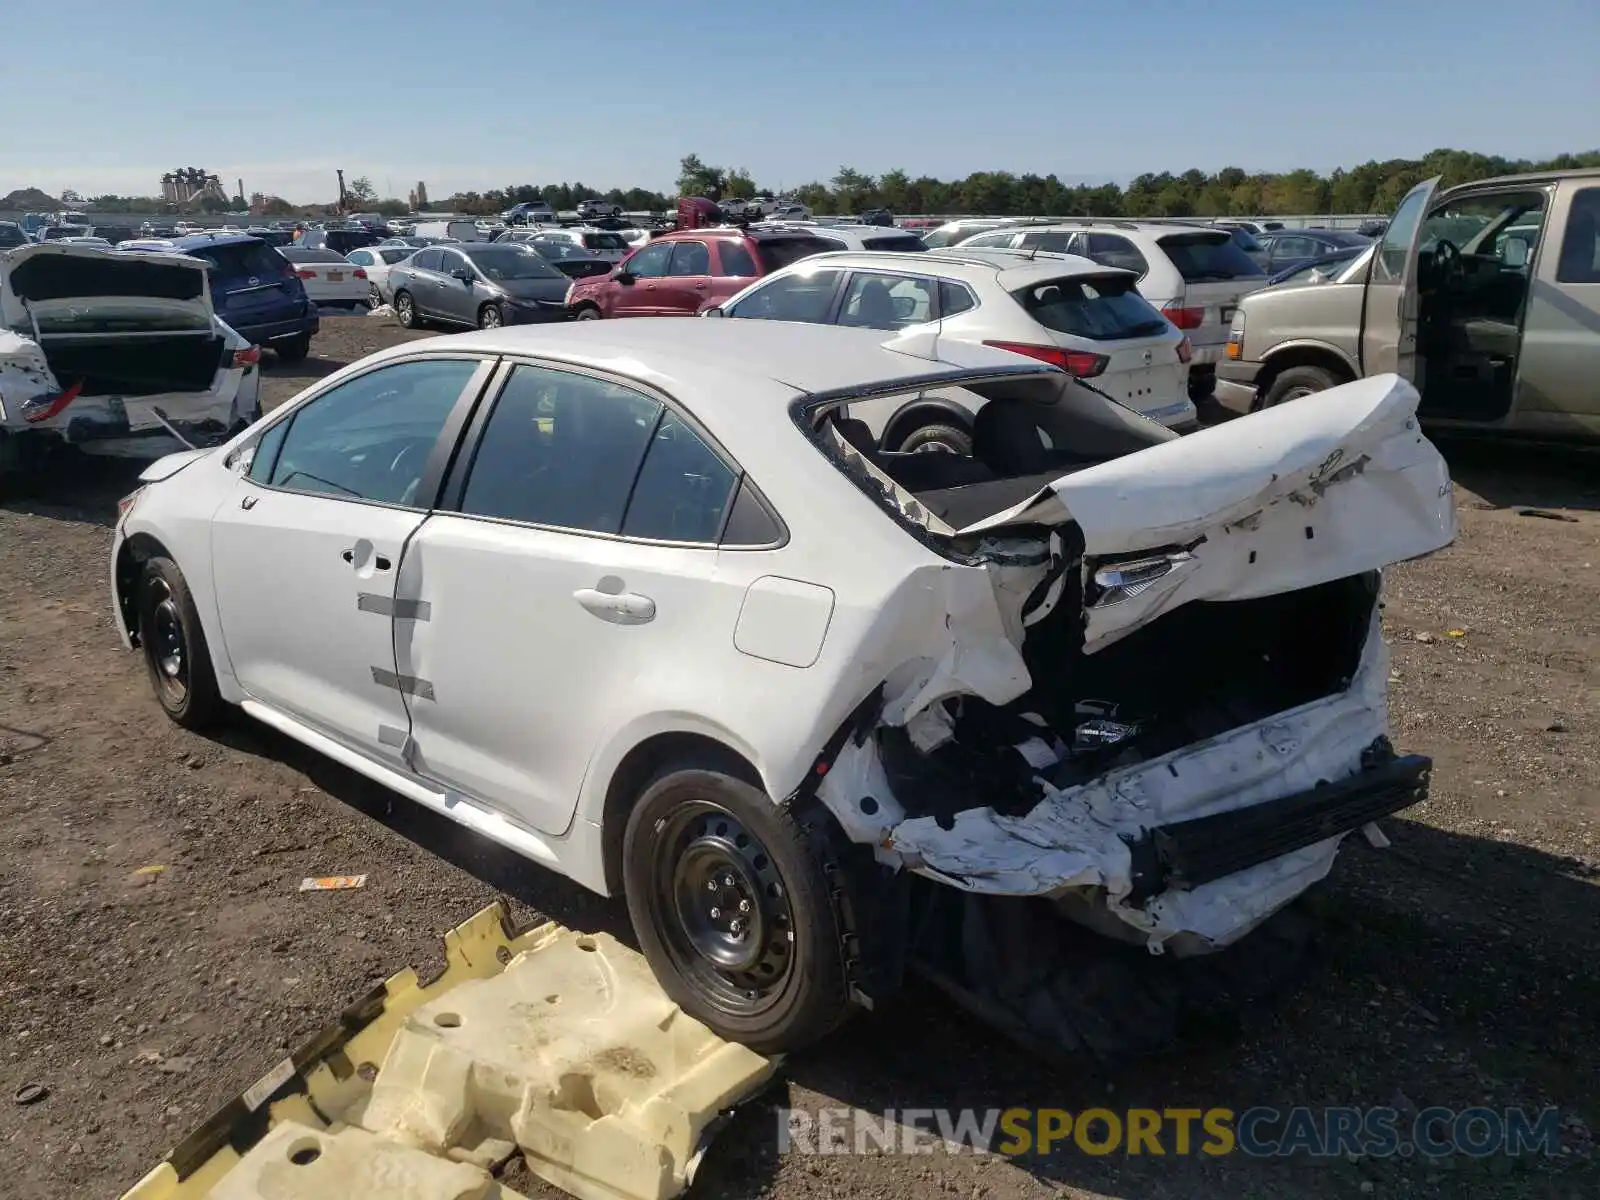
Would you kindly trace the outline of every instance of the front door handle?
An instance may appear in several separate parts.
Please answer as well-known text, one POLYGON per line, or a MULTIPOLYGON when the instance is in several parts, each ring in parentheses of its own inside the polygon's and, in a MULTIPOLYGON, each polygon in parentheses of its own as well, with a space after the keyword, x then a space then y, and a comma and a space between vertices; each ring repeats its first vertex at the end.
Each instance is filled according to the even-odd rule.
MULTIPOLYGON (((378 554, 373 557, 373 565, 377 571, 388 571, 392 565, 390 559, 386 556, 378 554)), ((339 556, 348 564, 355 565, 356 548, 345 548, 339 556)))
POLYGON ((647 623, 654 618, 656 611, 655 603, 651 598, 635 593, 614 593, 585 588, 573 592, 574 598, 587 610, 601 619, 613 623, 625 625, 637 625, 647 623))

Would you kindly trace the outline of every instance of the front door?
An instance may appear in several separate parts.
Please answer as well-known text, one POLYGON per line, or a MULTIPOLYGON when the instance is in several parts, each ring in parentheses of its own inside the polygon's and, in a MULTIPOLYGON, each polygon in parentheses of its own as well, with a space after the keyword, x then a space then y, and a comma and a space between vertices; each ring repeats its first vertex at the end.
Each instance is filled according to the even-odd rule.
POLYGON ((488 369, 473 358, 448 358, 393 364, 353 378, 306 403, 264 433, 249 468, 212 520, 212 571, 226 651, 240 685, 248 695, 374 758, 400 768, 407 722, 405 696, 411 684, 396 673, 394 650, 395 580, 407 541, 424 521, 431 498, 421 494, 440 471, 434 451, 453 411, 479 388, 488 369))
POLYGON ((1399 204, 1372 258, 1365 295, 1361 342, 1362 373, 1368 376, 1392 372, 1422 386, 1417 370, 1417 346, 1420 309, 1417 277, 1419 246, 1423 220, 1441 177, 1433 177, 1410 190, 1399 204))
POLYGON ((653 686, 653 671, 686 656, 685 648, 730 644, 748 577, 718 568, 717 539, 737 475, 656 397, 594 376, 525 364, 513 370, 486 425, 464 481, 446 489, 459 514, 435 513, 421 529, 403 559, 397 596, 403 605, 426 604, 429 619, 396 626, 398 671, 428 681, 428 696, 410 701, 415 769, 428 779, 483 801, 530 828, 557 835, 568 828, 591 757, 653 686))
POLYGON ((662 279, 660 289, 662 315, 695 315, 710 296, 712 271, 708 243, 692 240, 681 240, 673 243, 673 251, 666 277, 662 279))
POLYGON ((658 241, 643 247, 624 260, 619 269, 626 272, 632 280, 626 284, 615 284, 611 315, 619 317, 657 315, 663 311, 662 294, 672 248, 672 242, 658 241))

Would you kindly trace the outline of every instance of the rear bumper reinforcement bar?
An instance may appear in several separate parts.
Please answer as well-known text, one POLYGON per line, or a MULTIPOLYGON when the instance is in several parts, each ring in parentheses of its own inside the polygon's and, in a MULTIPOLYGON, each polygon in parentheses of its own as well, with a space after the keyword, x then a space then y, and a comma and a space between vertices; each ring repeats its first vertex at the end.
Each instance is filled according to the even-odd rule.
POLYGON ((1349 778, 1253 806, 1153 828, 1128 842, 1132 853, 1133 902, 1140 903, 1168 889, 1188 890, 1354 829, 1422 801, 1427 797, 1432 760, 1424 756, 1408 755, 1371 765, 1349 778))

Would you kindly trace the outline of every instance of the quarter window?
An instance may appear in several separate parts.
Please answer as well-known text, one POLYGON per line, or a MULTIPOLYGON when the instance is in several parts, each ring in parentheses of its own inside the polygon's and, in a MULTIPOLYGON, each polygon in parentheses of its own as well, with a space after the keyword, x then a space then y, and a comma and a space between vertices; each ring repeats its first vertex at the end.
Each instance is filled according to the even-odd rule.
POLYGON ((940 309, 941 318, 949 317, 973 309, 977 305, 972 295, 965 287, 942 280, 939 285, 940 309))
POLYGON ((735 473, 675 412, 665 412, 652 438, 629 503, 622 530, 626 536, 680 542, 715 543, 722 528, 737 478, 735 473))
POLYGON ((593 377, 541 367, 517 366, 509 378, 488 421, 470 469, 461 506, 464 513, 605 534, 619 533, 631 488, 663 407, 660 402, 639 392, 593 377))
POLYGON ((479 363, 472 359, 437 359, 394 364, 357 377, 308 402, 290 418, 280 446, 274 429, 264 437, 250 470, 251 478, 285 490, 394 505, 427 507, 432 501, 416 494, 434 444, 479 363))

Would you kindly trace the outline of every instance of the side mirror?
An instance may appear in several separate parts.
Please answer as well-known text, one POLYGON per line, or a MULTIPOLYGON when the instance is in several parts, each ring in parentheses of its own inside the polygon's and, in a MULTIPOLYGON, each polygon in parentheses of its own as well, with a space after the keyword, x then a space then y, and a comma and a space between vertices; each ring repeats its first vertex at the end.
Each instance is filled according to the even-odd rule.
POLYGON ((1507 267, 1514 268, 1521 268, 1527 265, 1530 257, 1528 242, 1520 237, 1507 238, 1504 255, 1504 262, 1507 267))
POLYGON ((700 315, 707 318, 722 318, 726 317, 725 311, 719 306, 713 306, 702 311, 700 315))
POLYGON ((632 285, 635 281, 635 276, 630 271, 623 269, 618 269, 612 277, 618 283, 624 285, 632 285))

